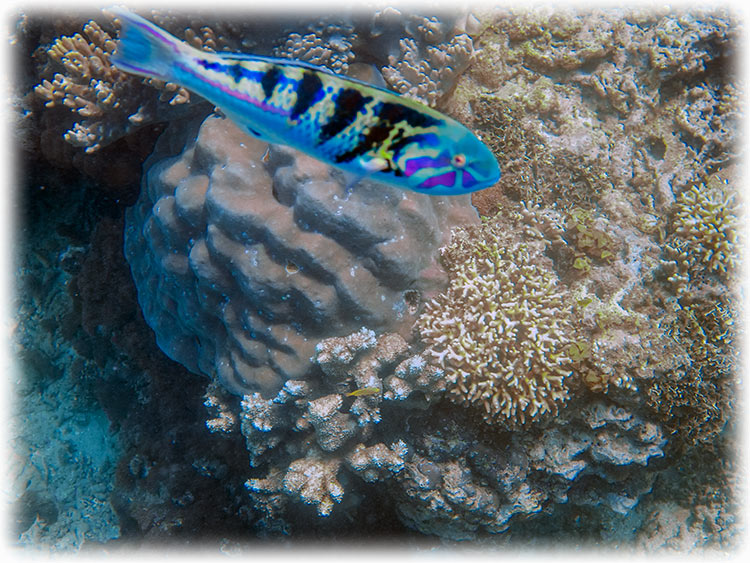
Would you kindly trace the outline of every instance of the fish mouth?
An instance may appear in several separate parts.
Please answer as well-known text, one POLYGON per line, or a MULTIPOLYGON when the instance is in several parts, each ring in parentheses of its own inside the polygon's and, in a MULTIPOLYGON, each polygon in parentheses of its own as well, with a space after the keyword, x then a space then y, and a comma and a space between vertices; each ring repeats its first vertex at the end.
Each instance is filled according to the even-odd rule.
POLYGON ((495 158, 488 158, 486 159, 478 160, 471 164, 472 171, 475 172, 478 180, 489 185, 493 184, 499 180, 500 176, 500 168, 495 158))

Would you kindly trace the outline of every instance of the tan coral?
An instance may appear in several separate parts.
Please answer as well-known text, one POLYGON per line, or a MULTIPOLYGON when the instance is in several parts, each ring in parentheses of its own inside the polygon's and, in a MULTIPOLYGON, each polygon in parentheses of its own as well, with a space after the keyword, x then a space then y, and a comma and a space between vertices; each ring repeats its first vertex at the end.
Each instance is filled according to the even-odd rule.
POLYGON ((358 473, 367 482, 379 481, 398 473, 404 468, 404 456, 406 445, 400 441, 389 447, 381 442, 369 447, 360 443, 345 457, 349 467, 358 473))
POLYGON ((44 78, 35 88, 35 93, 45 100, 45 107, 66 107, 83 119, 71 124, 63 136, 66 141, 74 146, 83 147, 87 153, 91 153, 121 137, 129 131, 153 119, 157 112, 155 108, 157 97, 148 94, 149 90, 143 86, 154 86, 161 90, 161 97, 158 101, 173 105, 189 102, 189 95, 186 90, 174 84, 139 78, 121 71, 111 64, 110 58, 115 49, 115 39, 93 20, 85 24, 81 33, 59 37, 46 52, 49 62, 48 68, 60 71, 47 74, 52 78, 44 78))
POLYGON ((738 231, 738 212, 735 194, 726 184, 716 181, 705 185, 695 186, 681 193, 677 201, 677 211, 675 219, 675 234, 689 244, 687 248, 689 267, 715 273, 731 274, 736 269, 738 257, 737 241, 738 231))
POLYGON ((212 433, 217 432, 228 433, 234 430, 237 418, 233 412, 231 407, 228 403, 228 398, 229 394, 215 382, 211 382, 207 387, 204 396, 204 405, 214 417, 206 421, 206 426, 212 433))
POLYGON ((326 339, 316 345, 313 361, 318 364, 326 375, 337 379, 347 377, 350 373, 350 365, 358 354, 375 346, 376 340, 374 331, 363 327, 362 329, 345 337, 334 337, 326 339))
POLYGON ((306 457, 295 461, 291 463, 283 480, 284 491, 298 497, 307 504, 316 505, 319 516, 328 516, 331 512, 335 503, 340 503, 343 497, 344 492, 343 488, 336 478, 341 462, 339 459, 326 460, 306 457))
POLYGON ((307 33, 303 35, 299 33, 291 33, 283 44, 274 50, 275 56, 299 60, 326 67, 337 73, 345 74, 350 64, 354 62, 355 56, 352 47, 357 38, 350 27, 340 28, 336 26, 330 26, 315 32, 307 33))
POLYGON ((433 360, 446 368, 446 378, 450 383, 452 399, 459 403, 482 405, 488 422, 511 421, 525 422, 547 412, 556 412, 557 404, 566 400, 567 390, 564 380, 571 374, 566 349, 572 329, 569 306, 566 297, 539 246, 514 242, 502 234, 500 228, 489 225, 478 231, 464 231, 446 251, 446 255, 455 256, 459 261, 452 265, 452 280, 448 291, 429 303, 416 324, 433 360))
POLYGON ((429 45, 423 50, 414 38, 405 38, 400 41, 400 56, 389 56, 389 65, 382 69, 383 75, 391 88, 407 97, 420 100, 434 107, 445 94, 451 91, 461 73, 468 67, 474 54, 473 42, 469 34, 458 34, 449 41, 435 45, 429 45))
POLYGON ((324 451, 334 451, 340 448, 356 431, 356 424, 353 417, 349 414, 340 412, 343 402, 342 396, 338 394, 330 394, 309 402, 305 417, 315 429, 316 438, 319 445, 324 451))

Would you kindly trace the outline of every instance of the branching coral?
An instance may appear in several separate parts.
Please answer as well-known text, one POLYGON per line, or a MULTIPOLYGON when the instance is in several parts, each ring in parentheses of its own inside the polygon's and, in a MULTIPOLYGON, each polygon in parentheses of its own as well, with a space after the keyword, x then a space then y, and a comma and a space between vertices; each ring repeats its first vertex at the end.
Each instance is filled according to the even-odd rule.
POLYGON ((304 503, 316 505, 319 516, 328 516, 333 508, 334 504, 341 502, 344 494, 343 488, 336 478, 341 463, 339 459, 326 460, 306 457, 295 461, 291 463, 287 472, 283 479, 283 487, 286 492, 301 499, 304 503))
POLYGON ((401 51, 400 56, 389 56, 389 66, 382 68, 383 76, 393 89, 400 93, 427 103, 432 106, 436 105, 440 98, 451 90, 458 76, 468 67, 474 53, 472 38, 466 34, 458 34, 448 42, 437 45, 428 45, 422 49, 414 38, 405 38, 400 41, 401 51))
POLYGON ((594 260, 600 262, 612 262, 616 256, 618 245, 611 235, 605 229, 607 222, 604 218, 595 218, 593 212, 578 208, 569 211, 566 234, 568 241, 575 249, 575 257, 574 268, 578 268, 577 264, 585 259, 594 260))
POLYGON ((405 453, 407 449, 402 440, 393 444, 390 448, 381 442, 369 447, 360 443, 347 455, 346 460, 350 468, 361 475, 366 482, 374 482, 391 476, 398 473, 403 469, 405 453))
POLYGON ((502 232, 501 227, 488 224, 479 229, 462 231, 444 252, 444 261, 452 276, 448 291, 426 305, 426 312, 417 320, 417 327, 434 361, 445 366, 453 400, 459 403, 483 405, 487 422, 525 422, 547 412, 557 412, 557 404, 568 398, 564 379, 571 375, 566 350, 572 330, 569 304, 538 245, 515 242, 502 232))
POLYGON ((83 34, 59 37, 46 51, 52 68, 58 67, 62 72, 55 72, 51 81, 45 78, 35 89, 36 94, 46 100, 46 107, 65 106, 83 119, 73 124, 63 138, 72 145, 82 147, 90 153, 119 138, 129 131, 155 119, 159 103, 180 104, 189 101, 189 93, 175 84, 165 84, 139 78, 120 71, 111 64, 110 57, 116 47, 112 37, 94 21, 90 21, 83 27, 83 34), (151 94, 144 84, 158 85, 162 90, 161 100, 151 94))
POLYGON ((353 26, 340 24, 326 24, 322 22, 305 33, 291 32, 283 43, 274 49, 274 55, 308 62, 313 64, 327 67, 335 72, 345 74, 349 66, 355 59, 353 44, 357 42, 358 38, 353 26))
POLYGON ((710 300, 702 300, 683 308, 678 309, 676 318, 667 329, 671 337, 684 343, 689 353, 691 361, 679 369, 668 370, 655 379, 647 389, 647 405, 663 418, 666 427, 688 445, 711 444, 717 440, 734 410, 734 377, 740 361, 735 347, 736 333, 733 319, 736 315, 726 295, 719 295, 710 300))
POLYGON ((705 185, 695 186, 681 193, 677 200, 677 208, 674 222, 676 235, 687 243, 687 264, 689 270, 731 275, 736 268, 738 257, 738 249, 736 245, 738 236, 738 207, 734 193, 728 185, 718 180, 705 185))

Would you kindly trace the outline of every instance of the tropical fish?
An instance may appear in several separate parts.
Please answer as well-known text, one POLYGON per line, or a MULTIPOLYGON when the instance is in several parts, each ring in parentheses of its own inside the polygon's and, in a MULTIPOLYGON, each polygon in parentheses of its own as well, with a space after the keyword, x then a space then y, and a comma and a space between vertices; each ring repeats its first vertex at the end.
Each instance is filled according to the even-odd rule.
POLYGON ((121 33, 112 61, 122 71, 179 84, 209 100, 246 132, 268 142, 288 145, 360 178, 368 177, 386 184, 434 195, 459 195, 489 187, 496 183, 500 175, 498 163, 493 154, 467 127, 431 108, 387 90, 302 62, 245 54, 209 53, 193 48, 147 20, 123 9, 112 8, 121 23, 121 33))
POLYGON ((365 387, 351 392, 346 394, 347 397, 354 397, 367 396, 375 394, 380 392, 380 388, 376 387, 365 387))

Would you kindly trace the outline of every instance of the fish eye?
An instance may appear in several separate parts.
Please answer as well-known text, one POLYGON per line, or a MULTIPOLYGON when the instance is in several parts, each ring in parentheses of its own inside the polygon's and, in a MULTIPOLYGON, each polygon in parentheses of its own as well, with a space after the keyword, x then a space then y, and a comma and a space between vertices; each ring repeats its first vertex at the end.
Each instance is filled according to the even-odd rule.
POLYGON ((457 154, 452 157, 452 165, 458 168, 462 168, 465 166, 466 162, 466 158, 464 154, 457 154))

